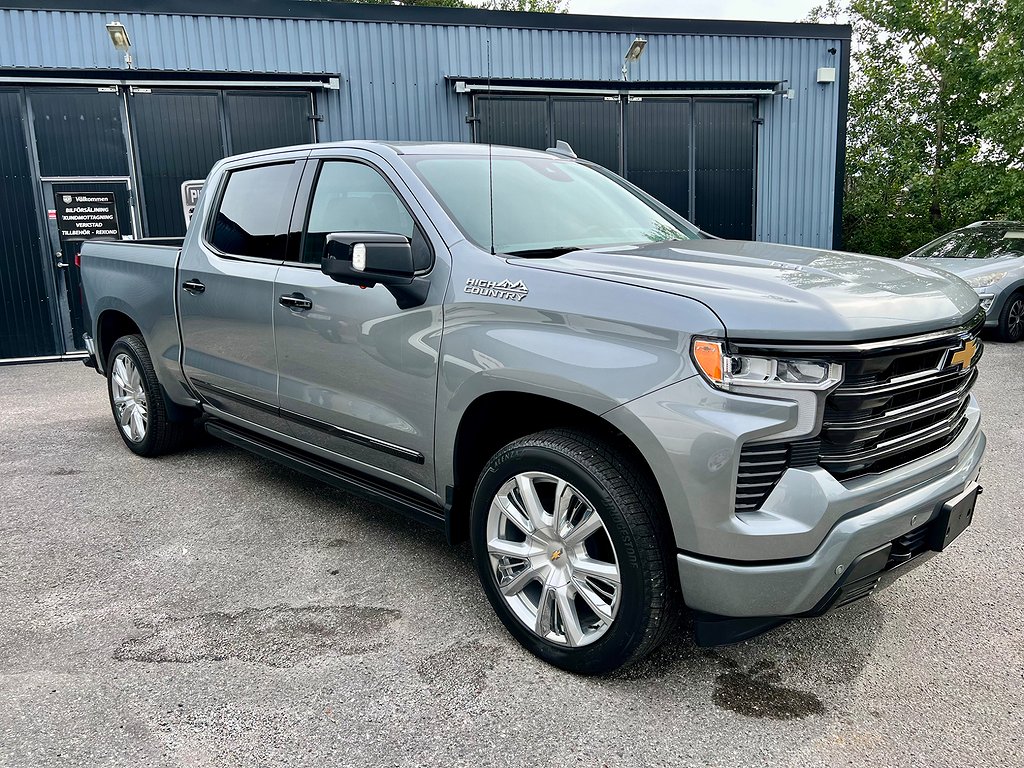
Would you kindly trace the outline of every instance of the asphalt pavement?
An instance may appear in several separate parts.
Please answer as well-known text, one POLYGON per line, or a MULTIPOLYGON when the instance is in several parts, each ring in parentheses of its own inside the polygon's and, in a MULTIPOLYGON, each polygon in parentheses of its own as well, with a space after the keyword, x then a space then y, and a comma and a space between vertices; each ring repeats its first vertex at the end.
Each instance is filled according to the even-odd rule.
POLYGON ((730 766, 1024 766, 1024 433, 1024 346, 988 344, 977 389, 990 443, 974 525, 944 552, 877 595, 821 618, 795 622, 737 646, 700 650, 683 634, 639 666, 607 679, 579 678, 547 666, 519 648, 493 614, 476 580, 467 546, 448 547, 440 535, 384 508, 359 500, 226 445, 206 440, 182 455, 147 461, 128 452, 114 430, 102 379, 76 362, 0 368, 0 766, 730 766))

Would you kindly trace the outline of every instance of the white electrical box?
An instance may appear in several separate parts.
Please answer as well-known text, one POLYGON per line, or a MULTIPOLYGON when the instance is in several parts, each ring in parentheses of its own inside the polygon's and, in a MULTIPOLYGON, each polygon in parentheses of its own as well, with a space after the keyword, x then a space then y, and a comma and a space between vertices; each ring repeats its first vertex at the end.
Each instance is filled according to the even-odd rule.
POLYGON ((833 67, 821 67, 817 69, 817 83, 834 83, 836 78, 836 69, 833 67))

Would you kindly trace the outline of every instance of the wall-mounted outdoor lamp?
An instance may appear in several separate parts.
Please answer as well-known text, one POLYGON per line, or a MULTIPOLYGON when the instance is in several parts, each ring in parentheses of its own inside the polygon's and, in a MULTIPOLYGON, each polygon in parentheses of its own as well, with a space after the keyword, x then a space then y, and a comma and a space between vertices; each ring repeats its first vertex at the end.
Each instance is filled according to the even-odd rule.
POLYGON ((622 79, 628 82, 629 68, 630 63, 637 62, 641 57, 647 44, 647 39, 638 36, 632 42, 625 55, 622 70, 622 79))
POLYGON ((133 61, 130 53, 131 43, 125 26, 121 22, 116 21, 106 24, 106 28, 111 41, 115 49, 124 53, 124 63, 129 70, 133 67, 133 61))

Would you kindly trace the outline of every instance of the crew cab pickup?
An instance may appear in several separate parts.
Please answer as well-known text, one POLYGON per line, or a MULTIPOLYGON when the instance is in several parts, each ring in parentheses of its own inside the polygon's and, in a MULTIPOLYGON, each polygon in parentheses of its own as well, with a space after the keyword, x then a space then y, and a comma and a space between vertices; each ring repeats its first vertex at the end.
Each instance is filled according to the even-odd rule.
POLYGON ((195 428, 332 484, 396 507, 458 540, 469 537, 483 591, 509 631, 532 652, 557 666, 583 673, 604 673, 641 658, 672 632, 685 606, 700 645, 736 642, 794 617, 812 617, 861 597, 944 548, 972 522, 985 439, 973 394, 985 317, 975 292, 959 279, 925 265, 815 249, 712 238, 630 183, 560 147, 545 152, 483 145, 350 142, 266 151, 219 161, 208 177, 184 241, 88 242, 81 259, 91 364, 107 379, 114 421, 128 449, 143 457, 181 449, 195 428))

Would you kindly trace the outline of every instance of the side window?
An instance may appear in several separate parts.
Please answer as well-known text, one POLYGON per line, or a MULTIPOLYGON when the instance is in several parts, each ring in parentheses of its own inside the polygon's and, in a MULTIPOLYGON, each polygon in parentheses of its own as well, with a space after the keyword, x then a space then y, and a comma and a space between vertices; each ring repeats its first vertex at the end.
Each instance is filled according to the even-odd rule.
POLYGON ((211 246, 228 255, 285 260, 288 228, 287 222, 294 199, 295 187, 295 163, 287 163, 230 171, 208 239, 211 246))
POLYGON ((375 232, 406 235, 416 241, 416 225, 407 208, 383 176, 375 169, 361 163, 346 161, 326 161, 322 165, 311 201, 306 234, 303 249, 303 261, 319 263, 323 255, 327 234, 343 232, 375 232))

